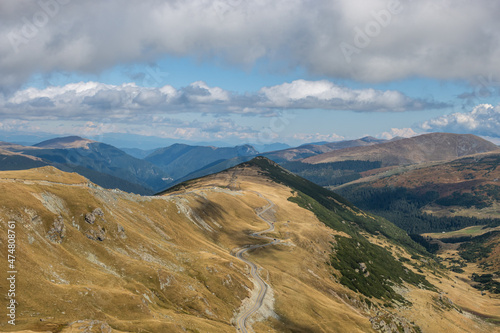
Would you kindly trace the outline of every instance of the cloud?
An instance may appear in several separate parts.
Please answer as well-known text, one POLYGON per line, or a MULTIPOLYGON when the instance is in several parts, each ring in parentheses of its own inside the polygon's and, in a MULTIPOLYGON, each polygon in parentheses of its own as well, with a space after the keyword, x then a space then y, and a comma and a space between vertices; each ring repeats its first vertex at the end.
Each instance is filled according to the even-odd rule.
POLYGON ((488 104, 480 104, 475 107, 469 112, 458 112, 438 117, 424 122, 420 125, 423 130, 431 132, 441 131, 445 132, 464 133, 469 133, 483 136, 500 137, 500 105, 495 106, 488 104))
POLYGON ((290 83, 286 83, 271 87, 262 88, 260 91, 266 98, 264 102, 259 103, 264 106, 286 108, 309 109, 315 108, 322 109, 335 109, 361 111, 373 111, 378 112, 393 111, 391 112, 414 110, 420 110, 428 108, 440 108, 446 106, 445 104, 410 98, 398 91, 388 90, 385 91, 372 89, 352 89, 337 85, 327 80, 317 81, 296 80, 290 83))
POLYGON ((385 139, 390 140, 397 137, 409 138, 420 134, 416 132, 411 128, 390 128, 392 129, 388 132, 384 132, 377 137, 379 137, 385 139))
POLYGON ((47 0, 36 1, 2 0, 0 6, 0 85, 4 89, 14 89, 35 73, 48 73, 59 71, 95 73, 119 64, 154 61, 166 55, 194 57, 201 60, 221 60, 227 63, 248 67, 263 59, 273 66, 283 69, 304 68, 310 73, 331 77, 370 81, 385 81, 419 76, 441 79, 469 78, 490 73, 500 77, 500 22, 497 17, 500 7, 500 2, 487 0, 469 1, 429 0, 414 1, 404 0, 373 0, 368 3, 363 0, 315 0, 281 0, 269 1, 217 0, 209 1, 143 0, 139 2, 127 0, 89 1, 47 0), (347 44, 350 52, 344 51, 347 44))
POLYGON ((344 137, 336 134, 334 133, 330 134, 312 133, 313 134, 305 133, 296 133, 291 137, 295 140, 299 142, 319 142, 326 141, 328 142, 339 141, 345 138, 344 137))
POLYGON ((254 93, 239 94, 230 92, 218 87, 210 87, 206 83, 198 81, 179 89, 167 85, 159 88, 141 87, 133 83, 126 83, 119 85, 112 85, 95 82, 83 82, 68 84, 64 86, 51 86, 43 89, 31 88, 17 91, 9 97, 0 98, 0 116, 14 116, 24 119, 85 119, 92 120, 106 118, 112 118, 125 120, 149 114, 169 114, 190 112, 222 115, 227 114, 261 115, 270 116, 282 109, 304 109, 349 110, 364 112, 395 112, 443 107, 443 104, 411 98, 397 91, 388 90, 384 91, 371 89, 352 89, 334 84, 328 81, 312 81, 299 80, 270 87, 265 87, 254 93))

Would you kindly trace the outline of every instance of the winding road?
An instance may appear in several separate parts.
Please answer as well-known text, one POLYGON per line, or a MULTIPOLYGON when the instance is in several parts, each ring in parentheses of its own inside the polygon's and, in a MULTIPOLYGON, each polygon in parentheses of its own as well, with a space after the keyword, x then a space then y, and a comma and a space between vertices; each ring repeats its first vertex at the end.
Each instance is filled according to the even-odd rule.
POLYGON ((264 247, 281 243, 281 240, 277 240, 273 238, 265 236, 262 236, 262 234, 274 231, 274 224, 262 216, 265 212, 274 207, 274 203, 257 192, 253 192, 270 203, 261 211, 257 213, 257 216, 269 225, 269 228, 265 230, 253 233, 252 236, 263 239, 267 239, 271 241, 270 243, 257 245, 253 245, 240 249, 236 252, 235 256, 250 266, 250 275, 255 279, 258 296, 253 306, 239 314, 236 319, 236 324, 237 332, 242 332, 247 333, 246 323, 248 318, 258 311, 262 305, 268 289, 267 285, 259 275, 258 268, 255 263, 245 258, 243 255, 247 252, 254 249, 264 247))

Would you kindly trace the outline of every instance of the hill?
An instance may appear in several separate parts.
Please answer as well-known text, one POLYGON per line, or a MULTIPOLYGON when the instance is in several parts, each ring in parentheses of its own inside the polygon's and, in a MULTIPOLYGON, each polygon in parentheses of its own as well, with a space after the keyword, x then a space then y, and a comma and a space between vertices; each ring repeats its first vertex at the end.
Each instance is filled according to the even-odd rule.
POLYGON ((498 150, 498 146, 488 141, 474 135, 466 134, 434 133, 368 146, 348 148, 334 151, 311 157, 301 160, 305 163, 316 164, 350 160, 373 161, 381 162, 381 167, 416 164, 428 162, 452 160, 461 157, 474 154, 498 150))
MULTIPOLYGON (((245 325, 257 332, 358 332, 379 331, 432 332, 452 330, 458 332, 493 332, 497 327, 470 313, 475 313, 484 318, 498 318, 499 308, 496 296, 486 291, 486 297, 437 263, 402 231, 383 219, 363 212, 339 196, 290 173, 264 158, 259 158, 214 175, 183 183, 160 196, 148 197, 102 189, 76 174, 65 173, 51 167, 28 170, 0 172, 0 230, 0 244, 8 244, 8 228, 15 229, 16 302, 16 327, 0 322, 0 331, 75 332, 96 331, 113 332, 234 332, 243 314, 251 313, 245 325), (246 261, 240 259, 241 250, 250 249, 243 256, 246 261), (254 302, 264 294, 261 305, 254 302), (256 273, 264 287, 254 277, 256 273)), ((2 246, 0 252, 7 258, 7 246, 2 246)), ((7 284, 3 282, 0 287, 5 296, 7 284)))

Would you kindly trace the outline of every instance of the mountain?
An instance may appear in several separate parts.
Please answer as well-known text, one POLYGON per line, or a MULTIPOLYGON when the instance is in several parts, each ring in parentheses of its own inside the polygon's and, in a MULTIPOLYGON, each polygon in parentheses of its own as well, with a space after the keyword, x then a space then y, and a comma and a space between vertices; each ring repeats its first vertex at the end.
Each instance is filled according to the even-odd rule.
MULTIPOLYGON (((498 319, 499 305, 493 294, 471 288, 466 275, 451 272, 440 265, 400 229, 385 220, 359 210, 340 196, 290 173, 265 158, 257 158, 217 174, 180 184, 159 196, 147 197, 103 189, 75 173, 66 173, 51 167, 28 170, 0 172, 1 202, 0 242, 8 245, 8 229, 15 230, 14 273, 16 293, 16 330, 44 332, 235 332, 237 327, 246 330, 282 332, 468 332, 493 332, 498 328, 484 319, 498 319)), ((4 319, 0 324, 0 331, 13 331, 4 319)), ((3 293, 7 296, 6 282, 0 284, 3 293)))
POLYGON ((321 145, 308 144, 298 147, 292 148, 288 148, 260 154, 251 146, 239 146, 232 148, 223 148, 192 146, 177 144, 161 149, 147 157, 145 159, 163 168, 174 180, 170 185, 174 185, 183 181, 204 176, 224 170, 251 159, 257 155, 264 156, 274 161, 284 165, 288 168, 294 166, 287 164, 289 160, 293 160, 345 147, 374 144, 386 141, 368 137, 356 140, 328 143, 321 145), (186 169, 190 172, 185 173, 186 169))
POLYGON ((256 149, 259 153, 263 153, 273 151, 291 148, 288 144, 280 143, 263 144, 259 144, 251 143, 253 144, 249 144, 256 149))
POLYGON ((278 163, 291 161, 295 161, 309 157, 345 148, 363 146, 368 146, 380 143, 386 142, 386 140, 373 138, 368 136, 360 139, 335 142, 318 144, 306 144, 301 146, 267 153, 262 155, 278 163))
POLYGON ((156 150, 145 158, 145 160, 159 167, 174 180, 176 180, 210 164, 217 161, 226 160, 236 157, 243 156, 254 156, 259 153, 251 146, 247 145, 232 147, 225 147, 221 148, 210 146, 193 146, 182 144, 174 144, 174 145, 156 150))
POLYGON ((413 234, 412 238, 420 243, 430 251, 437 253, 453 272, 469 274, 473 281, 472 285, 480 290, 488 290, 500 295, 500 283, 497 274, 500 270, 500 185, 500 152, 496 151, 464 157, 448 162, 440 162, 395 169, 388 174, 368 175, 360 181, 349 183, 335 189, 358 206, 375 214, 383 216, 408 232, 413 234), (473 270, 464 268, 472 264, 478 267, 473 270))
POLYGON ((137 148, 118 148, 131 156, 139 159, 143 159, 155 151, 156 149, 145 150, 137 148))
POLYGON ((377 161, 382 162, 382 167, 414 164, 437 161, 451 160, 460 157, 479 153, 497 150, 498 146, 488 141, 474 135, 466 134, 432 133, 405 139, 366 146, 347 148, 333 151, 303 159, 302 162, 307 163, 314 164, 334 162, 350 160, 377 161))
POLYGON ((36 147, 48 149, 67 149, 78 148, 89 149, 89 145, 96 142, 91 140, 86 139, 76 136, 70 136, 68 137, 56 138, 44 141, 34 145, 36 147))
POLYGON ((371 175, 369 171, 364 179, 335 188, 357 205, 374 213, 384 216, 399 226, 411 233, 421 233, 451 231, 475 225, 482 225, 494 223, 491 219, 500 219, 498 208, 500 204, 500 171, 498 167, 500 163, 500 151, 494 151, 460 158, 452 161, 418 165, 410 167, 393 169, 390 173, 371 175))
POLYGON ((131 156, 113 146, 73 136, 48 140, 33 146, 26 146, 14 145, 6 143, 0 144, 0 148, 25 155, 33 156, 59 168, 66 171, 76 171, 105 187, 114 186, 126 191, 133 189, 137 193, 146 194, 164 189, 169 182, 168 175, 159 168, 148 162, 131 156), (119 178, 123 182, 116 182, 119 178), (108 175, 112 177, 103 176, 108 175))

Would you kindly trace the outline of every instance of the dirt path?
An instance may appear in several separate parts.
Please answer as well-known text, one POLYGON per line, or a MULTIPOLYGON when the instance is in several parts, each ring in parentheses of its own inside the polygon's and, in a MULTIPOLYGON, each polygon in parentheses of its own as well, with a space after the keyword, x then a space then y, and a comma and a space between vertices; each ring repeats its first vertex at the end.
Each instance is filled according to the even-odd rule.
POLYGON ((257 213, 257 216, 269 225, 269 228, 252 234, 255 237, 270 240, 268 244, 252 245, 237 250, 235 256, 250 266, 250 274, 255 281, 255 285, 258 295, 253 305, 239 314, 236 318, 236 324, 237 332, 248 332, 246 327, 248 318, 249 318, 259 310, 262 305, 268 289, 268 286, 260 276, 258 272, 258 268, 255 263, 247 259, 243 256, 245 253, 254 249, 264 247, 281 243, 283 241, 266 236, 262 236, 262 234, 274 231, 274 226, 273 222, 266 219, 263 214, 274 207, 274 203, 257 192, 253 192, 268 201, 268 205, 264 207, 262 211, 257 213))

